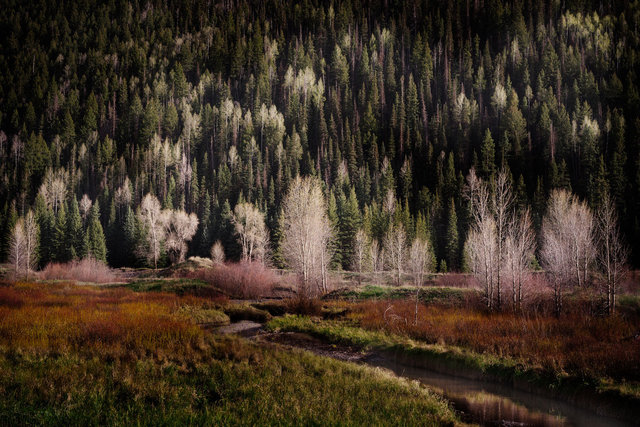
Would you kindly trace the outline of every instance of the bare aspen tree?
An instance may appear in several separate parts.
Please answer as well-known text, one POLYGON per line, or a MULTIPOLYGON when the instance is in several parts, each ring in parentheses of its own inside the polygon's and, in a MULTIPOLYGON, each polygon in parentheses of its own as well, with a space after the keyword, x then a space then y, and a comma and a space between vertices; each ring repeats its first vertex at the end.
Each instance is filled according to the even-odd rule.
POLYGON ((597 218, 597 232, 598 250, 597 259, 600 270, 604 277, 604 288, 606 299, 607 314, 611 315, 615 313, 616 299, 617 291, 621 282, 628 270, 627 264, 628 250, 627 246, 623 243, 619 228, 618 218, 614 202, 608 194, 607 194, 602 207, 596 214, 597 218))
POLYGON ((225 259, 225 255, 223 246, 220 240, 218 240, 212 245, 211 250, 211 257, 212 261, 216 264, 220 264, 224 263, 225 259))
POLYGON ((302 178, 298 176, 293 181, 283 202, 282 208, 283 216, 283 232, 282 251, 288 265, 297 272, 301 280, 302 292, 309 293, 314 291, 310 286, 315 285, 317 291, 324 292, 327 288, 327 268, 331 258, 330 247, 329 243, 333 237, 333 233, 327 213, 326 202, 319 183, 316 179, 309 177, 302 178))
POLYGON ((194 213, 188 214, 184 211, 180 211, 164 210, 161 215, 164 227, 165 239, 165 248, 172 263, 183 262, 187 249, 187 242, 191 240, 197 231, 198 219, 194 213))
POLYGON ((381 271, 384 267, 384 263, 383 252, 381 249, 379 241, 376 239, 372 239, 369 246, 369 255, 368 257, 370 261, 370 268, 373 273, 376 274, 381 271))
POLYGON ((143 249, 141 254, 145 256, 149 262, 153 262, 154 268, 157 269, 157 262, 161 252, 162 243, 165 237, 165 230, 164 223, 165 219, 162 213, 161 206, 157 198, 151 194, 147 194, 142 200, 138 216, 146 231, 146 242, 149 246, 143 249))
POLYGON ((414 317, 414 324, 417 324, 417 319, 420 287, 423 285, 424 279, 424 275, 430 271, 430 245, 428 240, 417 237, 412 243, 409 250, 408 266, 413 277, 416 288, 416 295, 414 317))
POLYGON ((553 289, 556 315, 561 314, 564 288, 571 286, 584 286, 589 279, 589 271, 594 255, 594 224, 593 215, 585 203, 576 199, 568 192, 564 190, 554 190, 551 195, 547 212, 543 220, 541 257, 542 265, 548 273, 550 282, 553 289))
POLYGON ((493 204, 495 221, 496 243, 497 250, 495 267, 496 303, 496 309, 500 310, 502 307, 502 291, 503 268, 506 256, 505 249, 505 242, 507 235, 507 230, 512 214, 512 206, 514 199, 510 180, 505 170, 501 170, 495 181, 493 195, 493 204))
POLYGON ((333 254, 331 249, 334 236, 333 235, 333 230, 329 221, 325 222, 321 222, 317 230, 319 237, 317 244, 316 252, 318 256, 312 259, 312 263, 314 271, 317 271, 320 277, 320 288, 322 293, 328 293, 328 270, 333 254))
POLYGON ((366 269, 369 262, 369 239, 366 233, 363 229, 359 229, 356 233, 354 240, 354 249, 352 263, 352 267, 358 274, 358 282, 361 283, 361 278, 362 272, 366 269))
POLYGON ((235 206, 233 220, 242 248, 243 260, 247 261, 251 261, 255 260, 264 261, 269 243, 268 232, 264 220, 264 215, 253 204, 247 203, 241 203, 235 206))
POLYGON ((384 237, 384 244, 385 260, 387 263, 387 267, 394 272, 397 285, 400 285, 402 276, 406 262, 407 242, 406 233, 402 224, 398 224, 396 225, 391 225, 384 237))
POLYGON ((88 218, 92 207, 92 202, 90 198, 89 198, 87 194, 84 194, 79 204, 79 208, 83 222, 85 225, 88 218))
POLYGON ((494 308, 494 286, 496 269, 497 251, 495 225, 494 217, 488 216, 482 216, 478 222, 475 222, 467 238, 467 245, 470 255, 471 270, 480 283, 483 290, 485 302, 488 309, 494 308))
POLYGON ((38 261, 39 228, 36 218, 33 211, 29 210, 27 214, 24 218, 25 249, 25 274, 28 275, 30 271, 34 270, 36 268, 38 261))
POLYGON ((505 243, 506 261, 507 271, 510 277, 511 282, 512 306, 514 310, 521 309, 523 297, 522 292, 523 285, 529 273, 529 265, 534 255, 535 247, 535 236, 532 225, 531 216, 528 209, 519 215, 514 215, 508 227, 507 236, 505 243))
POLYGON ((424 275, 430 271, 430 244, 428 240, 417 237, 412 243, 409 250, 408 263, 409 270, 413 277, 415 286, 422 286, 424 279, 424 275))
POLYGON ((29 273, 36 267, 37 263, 38 225, 33 212, 29 211, 26 216, 18 219, 13 229, 10 237, 9 254, 9 261, 14 271, 14 277, 28 277, 29 273))
POLYGON ((26 251, 26 239, 23 219, 19 218, 16 222, 12 231, 10 239, 10 246, 9 261, 14 271, 14 277, 17 278, 24 270, 25 261, 27 256, 26 251))
POLYGON ((68 181, 68 174, 64 170, 60 170, 54 173, 51 169, 48 169, 41 185, 39 189, 39 193, 42 194, 48 206, 51 207, 55 214, 57 215, 58 209, 65 200, 67 191, 65 182, 68 181))
POLYGON ((491 199, 488 187, 481 179, 476 176, 475 172, 472 168, 467 178, 467 192, 466 196, 469 200, 472 219, 471 229, 467 237, 466 247, 468 252, 470 265, 473 274, 480 283, 483 290, 485 302, 488 309, 493 309, 494 286, 498 257, 497 250, 496 223, 491 210, 491 199))

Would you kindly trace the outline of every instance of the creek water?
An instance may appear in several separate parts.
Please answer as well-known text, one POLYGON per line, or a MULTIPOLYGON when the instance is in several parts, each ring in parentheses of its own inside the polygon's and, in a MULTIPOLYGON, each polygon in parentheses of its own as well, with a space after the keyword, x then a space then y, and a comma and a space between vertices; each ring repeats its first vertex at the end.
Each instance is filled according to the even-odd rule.
POLYGON ((377 353, 363 354, 353 347, 331 345, 307 334, 291 332, 264 333, 259 323, 243 321, 218 329, 222 333, 233 333, 262 342, 266 341, 290 347, 302 348, 320 355, 387 369, 401 377, 419 381, 445 397, 459 413, 463 421, 486 426, 537 426, 614 427, 639 424, 626 423, 615 418, 599 415, 593 411, 576 406, 554 398, 519 390, 509 385, 439 373, 425 368, 412 367, 398 362, 386 355, 377 353))
POLYGON ((600 426, 609 427, 631 425, 617 419, 603 416, 559 400, 519 390, 507 385, 463 378, 439 373, 422 368, 415 368, 400 364, 381 356, 373 356, 364 360, 367 364, 389 369, 399 376, 416 380, 443 394, 446 399, 450 401, 455 409, 460 412, 463 421, 476 423, 486 426, 563 426, 590 427, 600 426))

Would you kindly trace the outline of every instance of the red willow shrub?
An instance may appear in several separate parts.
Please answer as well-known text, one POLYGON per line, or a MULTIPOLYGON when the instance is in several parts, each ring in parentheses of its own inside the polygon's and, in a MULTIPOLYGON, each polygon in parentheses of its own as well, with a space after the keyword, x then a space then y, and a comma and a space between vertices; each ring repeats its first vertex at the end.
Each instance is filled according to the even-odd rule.
POLYGON ((103 263, 92 258, 86 258, 79 261, 73 261, 66 263, 49 263, 40 273, 40 278, 46 280, 68 280, 81 282, 104 283, 117 282, 117 278, 113 270, 103 263))
POLYGON ((419 305, 418 322, 414 323, 415 302, 406 301, 370 301, 359 304, 356 310, 360 314, 360 325, 369 329, 383 330, 431 343, 442 343, 470 348, 480 353, 487 353, 524 360, 533 365, 567 371, 578 375, 606 376, 636 380, 640 380, 640 353, 637 340, 628 339, 638 332, 637 319, 626 319, 620 316, 608 317, 597 317, 578 310, 572 310, 558 319, 551 313, 515 314, 511 312, 489 313, 480 309, 466 309, 419 305))
POLYGON ((270 295, 273 289, 279 282, 279 277, 270 269, 263 264, 258 262, 242 262, 238 263, 221 264, 209 269, 202 269, 195 272, 189 276, 200 279, 222 290, 230 296, 238 298, 258 298, 270 295))

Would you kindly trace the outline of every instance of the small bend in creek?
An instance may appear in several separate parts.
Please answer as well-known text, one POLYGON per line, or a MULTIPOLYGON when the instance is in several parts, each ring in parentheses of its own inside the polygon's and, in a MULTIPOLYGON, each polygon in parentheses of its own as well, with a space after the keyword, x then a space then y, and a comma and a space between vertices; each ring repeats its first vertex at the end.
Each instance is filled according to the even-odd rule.
POLYGON ((459 413, 463 421, 486 426, 537 426, 614 427, 631 425, 615 418, 603 416, 563 401, 537 394, 519 390, 507 385, 487 381, 471 379, 436 372, 425 368, 413 367, 397 362, 392 355, 381 352, 362 353, 358 348, 350 346, 331 344, 305 333, 291 332, 266 332, 258 329, 251 337, 252 341, 273 343, 291 348, 303 349, 319 355, 386 369, 401 377, 419 381, 445 397, 459 413))

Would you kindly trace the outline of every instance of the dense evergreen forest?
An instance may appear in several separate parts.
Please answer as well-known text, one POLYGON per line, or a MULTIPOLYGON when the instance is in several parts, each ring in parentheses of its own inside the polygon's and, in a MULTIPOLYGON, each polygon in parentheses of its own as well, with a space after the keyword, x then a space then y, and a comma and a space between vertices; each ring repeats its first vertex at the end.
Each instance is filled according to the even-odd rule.
MULTIPOLYGON (((360 227, 380 241, 391 221, 402 223, 409 236, 430 236, 438 269, 464 269, 463 248, 471 218, 464 192, 465 178, 472 166, 487 182, 504 169, 512 180, 518 206, 531 206, 534 226, 539 229, 551 189, 571 189, 597 211, 607 192, 615 200, 625 238, 632 246, 633 264, 640 265, 640 96, 637 85, 640 48, 640 5, 637 1, 475 0, 407 2, 390 0, 280 1, 23 1, 5 0, 0 13, 0 258, 7 259, 10 233, 18 219, 32 210, 40 232, 38 265, 80 257, 89 252, 116 266, 150 265, 137 249, 143 228, 137 212, 146 194, 155 194, 163 207, 197 214, 198 228, 188 247, 189 254, 208 256, 213 243, 220 240, 229 260, 241 255, 232 220, 235 205, 250 202, 265 214, 274 265, 281 266, 281 202, 296 175, 314 175, 323 181, 329 216, 335 231, 334 268, 352 268, 355 235, 360 227)), ((171 259, 163 252, 160 265, 171 259)))

